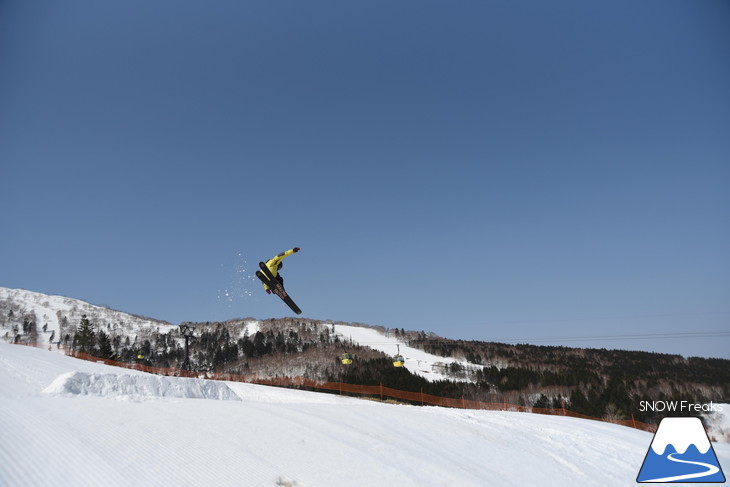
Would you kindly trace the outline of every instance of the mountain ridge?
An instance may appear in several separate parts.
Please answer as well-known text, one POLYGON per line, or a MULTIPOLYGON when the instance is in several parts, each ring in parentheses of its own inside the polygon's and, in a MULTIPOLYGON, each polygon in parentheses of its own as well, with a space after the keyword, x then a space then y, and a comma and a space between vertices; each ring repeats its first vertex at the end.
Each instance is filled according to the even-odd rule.
MULTIPOLYGON (((645 422, 656 422, 667 414, 639 410, 641 400, 661 401, 690 399, 694 402, 730 402, 730 361, 643 352, 511 344, 445 339, 432 333, 296 317, 276 319, 239 318, 223 322, 183 323, 193 331, 194 338, 190 342, 190 361, 193 370, 254 374, 264 377, 287 376, 370 385, 382 384, 396 389, 491 402, 508 402, 524 406, 547 407, 567 407, 588 416, 626 419, 632 417, 645 422), (344 352, 352 353, 356 359, 353 365, 344 368, 337 357, 344 352), (399 350, 405 357, 405 367, 393 367, 392 358, 399 350)), ((0 288, 0 339, 8 342, 35 343, 44 348, 74 350, 81 346, 79 330, 84 315, 90 324, 90 352, 98 357, 165 367, 182 368, 185 357, 185 343, 178 326, 158 320, 141 317, 61 296, 50 296, 30 291, 0 288)))

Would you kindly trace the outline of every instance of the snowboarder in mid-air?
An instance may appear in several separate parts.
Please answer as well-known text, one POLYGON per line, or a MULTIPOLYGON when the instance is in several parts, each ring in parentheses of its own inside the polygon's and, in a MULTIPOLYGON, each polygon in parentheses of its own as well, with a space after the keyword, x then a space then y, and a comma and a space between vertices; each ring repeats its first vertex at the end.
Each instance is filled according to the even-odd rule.
POLYGON ((283 286, 283 278, 278 272, 283 266, 282 260, 287 257, 299 251, 298 247, 294 248, 281 253, 265 262, 260 262, 258 266, 262 269, 256 272, 257 277, 262 281, 264 288, 268 294, 274 293, 282 299, 295 313, 300 314, 301 310, 298 307, 288 295, 283 286))

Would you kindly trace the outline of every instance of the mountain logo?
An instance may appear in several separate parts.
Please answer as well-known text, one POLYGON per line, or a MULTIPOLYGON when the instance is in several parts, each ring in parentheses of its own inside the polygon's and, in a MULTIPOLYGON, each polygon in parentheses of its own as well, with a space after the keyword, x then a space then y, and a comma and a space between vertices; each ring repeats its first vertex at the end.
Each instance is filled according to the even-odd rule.
POLYGON ((678 417, 674 418, 663 418, 648 450, 636 481, 642 483, 683 482, 724 483, 726 480, 701 420, 696 417, 678 417))

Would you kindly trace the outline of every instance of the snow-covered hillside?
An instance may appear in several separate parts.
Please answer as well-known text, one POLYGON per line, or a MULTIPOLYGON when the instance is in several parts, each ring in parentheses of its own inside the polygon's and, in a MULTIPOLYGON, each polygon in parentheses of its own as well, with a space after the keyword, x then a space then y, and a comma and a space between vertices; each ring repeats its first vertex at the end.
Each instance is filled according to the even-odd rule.
POLYGON ((21 327, 24 320, 36 324, 37 342, 40 346, 47 346, 62 339, 61 326, 77 326, 80 322, 82 315, 86 315, 89 320, 101 329, 107 329, 121 335, 133 337, 138 334, 153 331, 167 332, 178 327, 163 321, 141 317, 95 305, 76 299, 59 296, 53 296, 20 289, 12 289, 0 287, 0 326, 0 340, 12 343, 14 339, 13 326, 21 327))
MULTIPOLYGON (((50 485, 67 486, 101 485, 348 486, 398 485, 403 486, 632 486, 652 439, 652 434, 621 426, 573 418, 490 411, 475 411, 387 404, 323 394, 236 383, 209 383, 197 379, 163 378, 76 359, 30 347, 0 344, 0 486, 50 485)), ((713 445, 722 465, 730 465, 730 444, 713 445)))
POLYGON ((730 404, 719 404, 718 407, 721 408, 714 412, 703 414, 708 431, 716 441, 721 442, 730 443, 730 404))
POLYGON ((387 336, 374 328, 338 324, 328 326, 344 341, 378 350, 392 357, 399 353, 405 358, 404 367, 412 373, 431 381, 440 380, 468 380, 467 377, 462 378, 448 372, 450 364, 458 364, 461 370, 475 370, 483 366, 470 363, 465 360, 461 360, 451 357, 443 357, 431 354, 419 349, 410 347, 396 336, 387 336))

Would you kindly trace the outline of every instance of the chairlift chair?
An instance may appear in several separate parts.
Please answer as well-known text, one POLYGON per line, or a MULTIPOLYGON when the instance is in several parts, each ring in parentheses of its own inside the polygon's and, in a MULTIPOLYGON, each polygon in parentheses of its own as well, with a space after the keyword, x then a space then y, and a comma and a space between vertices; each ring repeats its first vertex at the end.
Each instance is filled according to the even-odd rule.
POLYGON ((341 361, 343 365, 349 365, 353 363, 353 359, 352 354, 348 353, 343 353, 340 357, 341 361))

